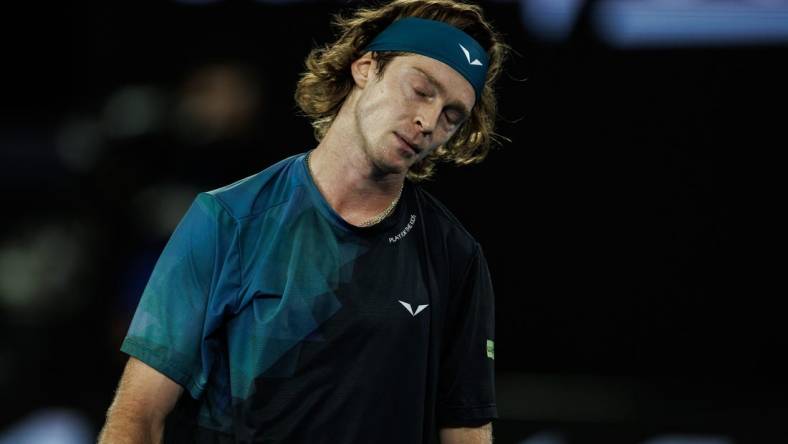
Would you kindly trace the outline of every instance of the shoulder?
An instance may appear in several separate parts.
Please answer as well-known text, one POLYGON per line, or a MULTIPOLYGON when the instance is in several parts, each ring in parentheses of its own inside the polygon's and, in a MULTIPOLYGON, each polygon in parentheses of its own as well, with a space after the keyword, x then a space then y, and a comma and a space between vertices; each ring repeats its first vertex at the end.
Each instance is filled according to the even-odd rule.
POLYGON ((203 199, 212 199, 219 205, 235 220, 240 220, 260 213, 287 200, 300 183, 298 179, 301 162, 304 154, 298 154, 282 160, 252 175, 222 187, 202 193, 203 199))
POLYGON ((425 226, 429 230, 431 239, 436 236, 450 248, 461 254, 461 256, 473 256, 480 247, 476 239, 453 213, 440 201, 433 195, 418 185, 414 184, 414 193, 425 218, 425 226))

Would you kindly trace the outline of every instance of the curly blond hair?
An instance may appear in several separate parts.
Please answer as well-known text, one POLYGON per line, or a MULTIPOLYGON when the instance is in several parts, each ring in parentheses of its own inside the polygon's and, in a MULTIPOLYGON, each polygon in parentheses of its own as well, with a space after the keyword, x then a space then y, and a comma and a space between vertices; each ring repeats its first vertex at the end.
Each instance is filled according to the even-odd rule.
MULTIPOLYGON (((441 21, 459 28, 472 37, 485 49, 489 57, 489 66, 483 90, 469 117, 450 139, 409 170, 408 178, 416 182, 433 177, 436 163, 443 162, 464 165, 481 162, 487 155, 493 143, 499 143, 499 136, 494 131, 497 106, 494 85, 501 72, 510 48, 484 17, 479 6, 451 0, 396 0, 381 6, 357 9, 347 16, 340 14, 334 15, 333 24, 337 29, 339 36, 334 42, 312 50, 305 61, 306 71, 301 74, 295 93, 295 100, 302 111, 311 121, 316 139, 322 140, 354 84, 349 65, 363 55, 363 49, 382 31, 397 19, 407 17, 417 17, 441 21)), ((407 54, 403 52, 373 52, 372 56, 378 63, 377 77, 382 76, 388 62, 395 57, 407 54)))

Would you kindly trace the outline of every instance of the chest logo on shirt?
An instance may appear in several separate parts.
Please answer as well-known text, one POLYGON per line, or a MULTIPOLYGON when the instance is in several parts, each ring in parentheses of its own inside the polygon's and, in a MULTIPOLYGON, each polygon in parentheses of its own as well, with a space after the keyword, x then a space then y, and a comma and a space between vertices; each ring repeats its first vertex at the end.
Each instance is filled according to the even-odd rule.
POLYGON ((410 217, 409 223, 405 226, 403 230, 394 236, 388 238, 389 243, 394 243, 400 240, 406 236, 411 230, 415 224, 416 220, 416 215, 412 214, 410 217))
POLYGON ((407 309, 410 314, 414 317, 424 310, 424 309, 428 307, 429 304, 422 305, 418 305, 418 306, 415 312, 413 310, 411 304, 408 303, 400 300, 398 301, 407 309))

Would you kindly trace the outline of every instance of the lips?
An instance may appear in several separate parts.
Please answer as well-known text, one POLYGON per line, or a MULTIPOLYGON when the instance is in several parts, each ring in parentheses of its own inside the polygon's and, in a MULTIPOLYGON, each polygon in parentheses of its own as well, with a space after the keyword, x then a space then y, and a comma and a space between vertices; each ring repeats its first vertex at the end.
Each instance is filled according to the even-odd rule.
POLYGON ((397 133, 395 133, 396 136, 417 154, 420 152, 420 148, 416 144, 412 143, 407 139, 403 137, 397 133))

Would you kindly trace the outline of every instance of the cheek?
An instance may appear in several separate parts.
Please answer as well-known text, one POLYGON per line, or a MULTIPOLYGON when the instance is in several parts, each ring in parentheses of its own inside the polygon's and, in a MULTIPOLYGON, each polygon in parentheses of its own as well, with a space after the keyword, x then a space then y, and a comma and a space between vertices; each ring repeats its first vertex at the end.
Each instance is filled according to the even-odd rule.
POLYGON ((384 85, 380 85, 369 91, 367 95, 358 108, 359 119, 368 128, 378 127, 386 125, 392 126, 403 117, 407 109, 406 100, 398 91, 384 85))
POLYGON ((443 118, 441 117, 435 128, 433 135, 433 138, 436 144, 440 145, 444 143, 453 136, 454 132, 446 126, 443 122, 443 118))
POLYGON ((387 124, 386 109, 387 104, 382 98, 382 94, 376 90, 368 90, 367 94, 358 103, 356 109, 356 118, 361 135, 370 146, 377 145, 382 135, 390 125, 387 124))

